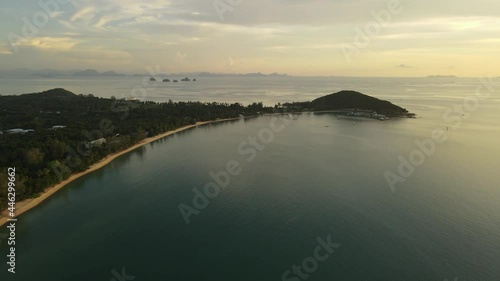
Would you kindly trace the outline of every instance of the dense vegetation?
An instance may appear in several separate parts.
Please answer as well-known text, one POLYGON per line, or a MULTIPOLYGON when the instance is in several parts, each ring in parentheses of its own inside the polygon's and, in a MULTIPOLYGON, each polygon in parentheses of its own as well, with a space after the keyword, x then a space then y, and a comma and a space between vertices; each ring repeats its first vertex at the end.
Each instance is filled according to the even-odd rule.
POLYGON ((168 103, 145 102, 99 98, 89 95, 76 95, 63 89, 54 89, 45 92, 15 96, 0 96, 0 131, 4 132, 0 137, 0 171, 0 208, 7 207, 7 167, 16 167, 16 199, 21 200, 36 196, 46 188, 67 178, 73 173, 83 171, 108 155, 128 148, 145 138, 201 121, 238 117, 241 114, 246 116, 273 112, 313 110, 312 111, 345 109, 367 110, 390 116, 409 116, 408 111, 387 101, 381 100, 352 91, 344 91, 319 98, 311 102, 304 102, 279 104, 272 108, 263 106, 261 102, 246 106, 236 103, 166 102, 168 103), (17 128, 34 131, 21 134, 8 134, 6 130, 17 128), (105 138, 106 143, 92 146, 91 142, 105 138))
POLYGON ((245 106, 240 104, 188 102, 170 102, 165 103, 145 102, 98 98, 91 95, 76 95, 63 89, 54 89, 46 92, 16 96, 0 96, 0 130, 4 132, 0 137, 0 184, 0 207, 6 208, 7 167, 16 167, 16 199, 21 200, 36 196, 46 188, 68 178, 72 173, 86 170, 92 164, 100 160, 109 154, 120 151, 131 146, 145 138, 200 121, 239 117, 240 113, 246 116, 264 112, 271 112, 274 108, 264 107, 261 102, 245 106), (22 134, 7 134, 6 130, 14 128, 31 129, 35 131, 22 134), (89 142, 105 137, 107 143, 92 147, 89 142), (52 126, 65 126, 67 127, 54 130, 52 126))
POLYGON ((354 110, 363 110, 372 111, 389 116, 404 116, 408 115, 408 111, 387 101, 382 100, 354 91, 342 91, 334 94, 321 97, 310 102, 294 103, 284 105, 292 108, 299 109, 297 108, 308 109, 313 111, 330 110, 343 110, 347 109, 354 110))

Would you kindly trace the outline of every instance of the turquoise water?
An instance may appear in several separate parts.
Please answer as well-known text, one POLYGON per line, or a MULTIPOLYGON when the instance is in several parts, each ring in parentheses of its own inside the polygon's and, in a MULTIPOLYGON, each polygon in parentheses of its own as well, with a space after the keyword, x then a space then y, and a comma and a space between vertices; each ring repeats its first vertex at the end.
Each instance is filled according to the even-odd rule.
MULTIPOLYGON (((110 280, 123 269, 137 280, 283 280, 282 275, 314 254, 319 238, 341 245, 308 274, 307 280, 404 280, 408 281, 477 280, 500 280, 500 192, 498 175, 500 154, 497 144, 500 134, 500 118, 495 94, 483 101, 458 128, 440 116, 446 109, 473 95, 476 84, 466 82, 455 89, 430 85, 411 94, 385 94, 419 115, 419 119, 405 119, 382 122, 371 120, 341 120, 330 114, 303 114, 298 117, 275 121, 288 123, 283 131, 274 133, 272 141, 256 152, 255 160, 247 161, 249 155, 238 152, 241 143, 269 128, 272 117, 266 116, 198 127, 152 143, 119 158, 106 167, 73 182, 39 206, 19 218, 17 233, 17 272, 15 276, 6 273, 6 243, 0 243, 0 280, 64 281, 69 280, 110 280), (407 158, 416 149, 415 140, 429 139, 435 127, 445 130, 448 140, 437 147, 393 193, 384 176, 387 171, 397 173, 400 156, 407 158), (223 171, 229 161, 237 162, 241 169, 239 175, 231 176, 229 185, 186 224, 179 210, 179 203, 193 205, 193 188, 201 189, 213 180, 208 173, 223 171)), ((289 280, 305 280, 292 273, 289 280)))

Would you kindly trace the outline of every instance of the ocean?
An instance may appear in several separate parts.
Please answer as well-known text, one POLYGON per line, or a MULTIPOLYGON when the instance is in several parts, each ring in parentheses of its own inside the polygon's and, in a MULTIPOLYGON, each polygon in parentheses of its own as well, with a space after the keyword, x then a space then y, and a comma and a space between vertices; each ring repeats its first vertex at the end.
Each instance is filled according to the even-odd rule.
MULTIPOLYGON (((90 280, 228 280, 250 281, 289 280, 387 281, 500 280, 500 189, 499 185, 500 153, 498 142, 500 135, 500 82, 476 78, 302 78, 293 77, 237 78, 233 77, 197 78, 197 82, 173 84, 160 83, 152 89, 145 88, 140 77, 100 78, 1 79, 1 94, 18 94, 60 87, 74 92, 104 97, 126 97, 134 89, 144 89, 148 94, 140 98, 156 101, 207 101, 275 104, 280 102, 309 100, 344 89, 354 90, 392 102, 417 114, 417 119, 395 119, 387 121, 356 119, 340 119, 332 114, 306 113, 290 116, 266 116, 212 124, 188 130, 147 145, 120 157, 104 168, 76 180, 37 207, 19 217, 17 225, 17 263, 15 275, 7 273, 6 241, 0 242, 0 275, 2 280, 45 281, 90 280)), ((0 234, 8 233, 4 225, 0 234)))
MULTIPOLYGON (((305 101, 343 90, 354 90, 370 95, 390 100, 400 105, 433 106, 435 102, 439 102, 474 94, 475 87, 482 78, 367 78, 345 77, 190 77, 197 78, 197 82, 181 82, 177 83, 155 82, 149 82, 149 76, 143 77, 67 77, 39 78, 35 77, 17 78, 0 77, 0 94, 9 95, 39 92, 54 88, 64 88, 77 94, 92 94, 99 97, 134 98, 159 102, 166 102, 170 99, 174 101, 237 102, 245 104, 261 101, 266 105, 272 106, 279 102, 305 101)), ((493 79, 492 84, 496 84, 499 79, 493 79)), ((499 101, 498 96, 494 96, 495 102, 499 101)), ((172 79, 179 79, 183 77, 167 78, 172 79)))

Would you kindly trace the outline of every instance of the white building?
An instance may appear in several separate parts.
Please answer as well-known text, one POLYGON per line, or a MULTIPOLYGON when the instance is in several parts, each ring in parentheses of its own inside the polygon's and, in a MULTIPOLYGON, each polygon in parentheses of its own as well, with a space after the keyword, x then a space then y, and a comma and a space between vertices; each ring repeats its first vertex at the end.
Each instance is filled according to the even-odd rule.
POLYGON ((87 143, 86 147, 89 148, 103 146, 101 145, 106 144, 106 140, 105 138, 101 138, 96 140, 95 140, 88 143, 87 143))
POLYGON ((17 129, 12 129, 4 131, 8 134, 22 134, 30 132, 34 132, 34 130, 27 130, 16 128, 17 129))

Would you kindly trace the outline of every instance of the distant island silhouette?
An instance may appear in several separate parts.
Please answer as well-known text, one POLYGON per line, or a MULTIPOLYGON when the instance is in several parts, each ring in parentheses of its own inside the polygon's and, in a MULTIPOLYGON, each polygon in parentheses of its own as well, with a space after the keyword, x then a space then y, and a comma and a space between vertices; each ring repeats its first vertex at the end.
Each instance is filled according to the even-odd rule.
POLYGON ((427 76, 427 78, 458 78, 457 76, 453 75, 431 75, 427 76))

